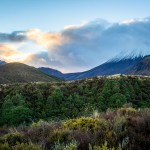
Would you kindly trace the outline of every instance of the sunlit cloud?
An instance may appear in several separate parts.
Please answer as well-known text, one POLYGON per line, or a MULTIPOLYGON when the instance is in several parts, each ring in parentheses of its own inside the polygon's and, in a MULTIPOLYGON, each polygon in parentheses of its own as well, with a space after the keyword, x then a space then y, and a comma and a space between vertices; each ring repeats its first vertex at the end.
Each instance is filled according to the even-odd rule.
POLYGON ((77 29, 87 25, 90 21, 82 21, 80 24, 76 25, 66 25, 64 28, 64 30, 73 29, 77 29))
POLYGON ((129 24, 141 22, 145 22, 149 21, 149 18, 145 18, 143 19, 132 19, 124 20, 121 22, 119 23, 122 24, 129 24))
POLYGON ((22 53, 21 52, 14 50, 14 47, 10 45, 6 44, 0 44, 0 54, 6 57, 8 57, 12 55, 18 54, 22 53))
POLYGON ((1 59, 7 61, 5 62, 9 62, 20 61, 26 57, 27 57, 23 52, 16 50, 14 46, 9 44, 0 44, 0 51, 1 59))
POLYGON ((68 40, 68 39, 61 35, 61 33, 57 33, 43 32, 38 29, 31 29, 27 31, 26 34, 26 35, 28 39, 33 41, 40 45, 41 45, 45 48, 48 49, 53 46, 56 45, 61 45, 59 44, 63 43, 68 40))

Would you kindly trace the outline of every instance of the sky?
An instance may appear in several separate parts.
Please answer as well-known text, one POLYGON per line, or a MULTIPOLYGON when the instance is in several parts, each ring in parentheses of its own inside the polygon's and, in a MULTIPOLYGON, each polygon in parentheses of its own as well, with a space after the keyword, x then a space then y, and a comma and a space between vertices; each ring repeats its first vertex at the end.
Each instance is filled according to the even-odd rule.
POLYGON ((132 53, 141 53, 145 55, 150 54, 150 8, 149 10, 150 1, 146 0, 0 0, 0 60, 3 60, 7 62, 12 62, 16 61, 37 67, 41 67, 42 66, 57 69, 63 72, 78 72, 87 70, 97 66, 115 57, 122 57, 122 55, 128 55, 132 53))

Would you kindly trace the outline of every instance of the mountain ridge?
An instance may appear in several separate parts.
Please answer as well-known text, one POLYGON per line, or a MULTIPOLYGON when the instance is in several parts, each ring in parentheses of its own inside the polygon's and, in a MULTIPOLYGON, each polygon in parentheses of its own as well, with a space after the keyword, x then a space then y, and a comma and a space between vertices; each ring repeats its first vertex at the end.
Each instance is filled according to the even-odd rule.
POLYGON ((61 81, 60 79, 54 76, 49 75, 44 73, 40 71, 34 67, 29 66, 25 64, 16 62, 12 62, 14 63, 8 63, 0 65, 0 84, 16 83, 20 83, 37 82, 52 82, 61 81))
MULTIPOLYGON (((140 61, 141 61, 148 56, 136 55, 131 57, 124 57, 121 59, 113 59, 109 60, 106 62, 98 66, 87 71, 76 73, 68 73, 64 74, 59 71, 56 71, 60 73, 59 74, 55 74, 54 73, 52 74, 57 76, 66 80, 76 80, 86 78, 97 76, 104 76, 118 74, 131 74, 136 75, 141 74, 142 76, 142 73, 140 71, 139 73, 133 72, 140 61)), ((51 74, 51 70, 54 70, 52 69, 41 67, 40 70, 46 73, 51 74)), ((147 72, 143 74, 146 75, 150 75, 150 73, 147 72)))
POLYGON ((66 80, 76 80, 93 77, 98 76, 107 76, 117 74, 121 74, 140 75, 150 75, 150 55, 143 56, 141 55, 135 55, 120 58, 115 58, 111 59, 100 65, 89 70, 83 72, 71 73, 62 73, 62 72, 55 69, 49 68, 44 67, 36 68, 20 63, 15 62, 13 63, 7 63, 3 61, 0 61, 0 84, 4 83, 23 82, 43 82, 41 81, 47 82, 56 81, 60 81, 59 77, 60 78, 66 80), (18 74, 17 75, 16 77, 20 80, 15 80, 14 72, 18 74), (6 69, 8 66, 8 70, 6 69), (18 70, 20 67, 20 71, 18 70), (34 75, 31 74, 34 73, 34 75))
POLYGON ((139 75, 137 74, 144 75, 150 75, 150 55, 146 55, 148 56, 145 56, 142 60, 138 62, 136 66, 133 67, 131 71, 128 72, 131 74, 139 75))

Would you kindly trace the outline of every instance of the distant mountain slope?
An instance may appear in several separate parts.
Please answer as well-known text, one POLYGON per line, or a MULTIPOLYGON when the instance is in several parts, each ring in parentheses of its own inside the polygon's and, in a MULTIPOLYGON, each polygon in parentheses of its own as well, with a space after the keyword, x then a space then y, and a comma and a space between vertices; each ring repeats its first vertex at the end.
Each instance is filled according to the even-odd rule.
POLYGON ((90 77, 99 76, 109 75, 118 74, 126 74, 137 64, 141 61, 143 57, 141 56, 137 57, 131 57, 120 59, 115 59, 107 62, 92 69, 84 72, 77 73, 73 73, 63 74, 60 72, 49 68, 44 68, 44 67, 40 70, 50 75, 53 75, 62 78, 66 80, 74 80, 86 78, 90 77), (57 73, 59 72, 59 74, 57 73))
POLYGON ((129 74, 140 75, 150 75, 150 55, 149 55, 147 56, 146 56, 141 60, 130 70, 129 69, 129 74))
POLYGON ((5 64, 7 63, 4 61, 0 60, 0 65, 5 64))
POLYGON ((44 73, 33 67, 20 63, 9 63, 1 65, 0 66, 0 84, 13 83, 19 83, 36 82, 49 82, 60 81, 60 79, 56 77, 48 75, 44 73))
POLYGON ((136 57, 134 58, 127 58, 127 59, 125 58, 120 60, 114 61, 116 60, 109 61, 101 65, 90 70, 85 72, 79 73, 74 76, 70 74, 70 76, 66 76, 66 78, 70 80, 75 79, 80 79, 89 77, 100 76, 108 75, 119 74, 125 74, 143 58, 141 57, 136 57))
POLYGON ((37 69, 49 75, 51 75, 55 76, 59 78, 64 78, 64 74, 61 72, 57 70, 50 68, 41 67, 37 69))

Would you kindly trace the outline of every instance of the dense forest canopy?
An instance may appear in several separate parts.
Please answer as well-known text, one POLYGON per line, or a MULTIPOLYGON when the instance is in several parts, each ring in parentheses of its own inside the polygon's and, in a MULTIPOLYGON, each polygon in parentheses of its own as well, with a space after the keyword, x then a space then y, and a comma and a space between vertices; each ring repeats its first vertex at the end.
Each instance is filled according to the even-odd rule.
POLYGON ((76 150, 148 150, 150 143, 150 77, 118 75, 103 77, 96 77, 82 80, 74 81, 51 83, 37 83, 15 84, 6 84, 0 85, 0 149, 3 150, 76 150))
POLYGON ((86 116, 90 114, 94 111, 102 112, 107 110, 109 107, 114 109, 119 108, 129 103, 136 108, 150 108, 150 77, 135 76, 131 76, 119 75, 120 76, 104 77, 96 77, 82 80, 65 82, 55 83, 36 83, 20 84, 4 85, 0 85, 0 125, 18 125, 23 123, 26 124, 30 123, 33 121, 38 121, 39 119, 48 120, 57 120, 70 118, 74 118, 82 116, 86 116))

